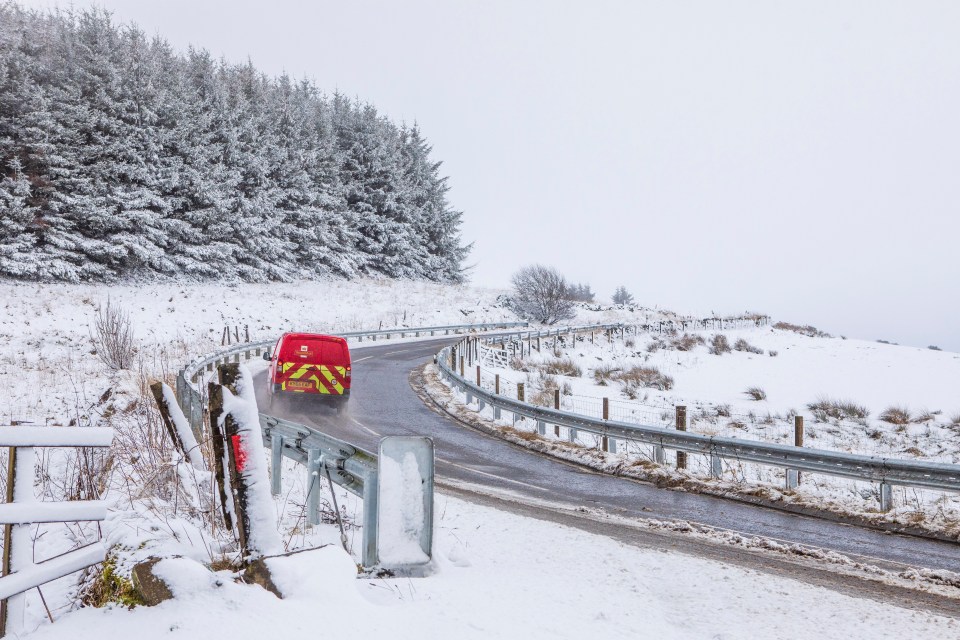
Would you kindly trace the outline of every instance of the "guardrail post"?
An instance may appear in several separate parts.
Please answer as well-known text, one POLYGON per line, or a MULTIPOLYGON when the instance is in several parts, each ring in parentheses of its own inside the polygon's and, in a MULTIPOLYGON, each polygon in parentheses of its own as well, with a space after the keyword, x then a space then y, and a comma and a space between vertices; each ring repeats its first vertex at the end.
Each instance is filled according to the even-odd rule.
MULTIPOLYGON (((495 374, 495 394, 500 396, 500 374, 495 374)), ((494 406, 494 419, 499 420, 501 417, 501 410, 499 406, 494 406)))
POLYGON ((721 478, 722 474, 722 458, 714 453, 711 453, 710 455, 711 477, 715 479, 721 478))
POLYGON ((460 356, 459 364, 460 366, 460 377, 464 379, 465 369, 465 358, 464 356, 460 356))
POLYGON ((271 466, 270 470, 271 488, 271 494, 278 497, 281 493, 282 459, 283 437, 279 435, 273 434, 271 437, 271 466))
POLYGON ((479 388, 481 385, 481 369, 480 365, 476 365, 476 384, 479 388))
POLYGON ((653 460, 656 464, 663 465, 665 464, 665 452, 664 448, 661 443, 653 446, 653 453, 652 451, 653 460))
MULTIPOLYGON (((687 425, 686 406, 676 406, 675 413, 675 425, 677 431, 686 431, 687 425)), ((677 451, 676 456, 676 465, 677 469, 685 469, 687 465, 686 454, 684 451, 677 451)))
POLYGON ((542 350, 541 338, 538 334, 537 339, 537 347, 536 347, 539 354, 542 350))
POLYGON ((880 482, 880 507, 881 511, 886 512, 890 511, 893 507, 892 500, 892 486, 884 482, 880 482))
MULTIPOLYGON (((320 453, 319 449, 308 449, 307 454, 306 477, 306 486, 308 491, 306 508, 308 525, 318 525, 320 522, 319 505, 320 501, 320 468, 319 463, 320 453)), ((364 506, 364 513, 368 509, 365 501, 364 506)))
POLYGON ((379 562, 377 545, 378 529, 378 471, 371 472, 364 481, 363 490, 363 510, 362 521, 363 521, 361 562, 364 567, 373 567, 379 562))

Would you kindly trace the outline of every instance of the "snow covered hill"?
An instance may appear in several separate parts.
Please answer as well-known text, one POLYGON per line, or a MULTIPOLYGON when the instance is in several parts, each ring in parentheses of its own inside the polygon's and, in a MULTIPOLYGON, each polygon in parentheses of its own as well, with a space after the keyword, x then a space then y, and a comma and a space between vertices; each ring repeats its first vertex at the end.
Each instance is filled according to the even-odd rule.
MULTIPOLYGON (((353 329, 516 319, 498 300, 503 292, 459 286, 365 280, 282 284, 120 286, 0 284, 0 422, 111 425, 118 431, 117 443, 107 458, 84 460, 95 473, 87 473, 72 452, 44 455, 37 492, 42 499, 61 499, 91 481, 113 506, 101 533, 112 549, 108 573, 90 572, 80 585, 74 575, 43 587, 56 623, 50 624, 37 592, 28 595, 28 617, 36 638, 77 638, 111 634, 141 637, 276 637, 342 625, 363 625, 364 635, 406 638, 577 638, 597 634, 612 638, 805 637, 813 620, 820 638, 949 637, 957 622, 935 615, 886 607, 791 580, 687 556, 641 549, 575 529, 496 511, 444 495, 438 496, 435 573, 427 578, 355 578, 355 559, 340 549, 337 526, 302 527, 303 471, 292 466, 284 472, 284 493, 276 502, 277 525, 288 550, 329 545, 277 563, 277 574, 291 586, 289 598, 281 601, 256 586, 237 584, 229 568, 212 572, 204 566, 229 558, 235 542, 212 522, 209 478, 195 473, 166 446, 144 383, 153 378, 169 378, 186 359, 219 346, 224 326, 249 328, 251 339, 264 339, 289 329, 353 329), (90 330, 97 308, 108 301, 131 314, 137 351, 133 368, 112 372, 92 352, 90 330), (132 562, 151 556, 166 557, 159 571, 169 577, 178 598, 157 607, 127 609, 126 582, 132 562)), ((96 526, 69 524, 36 527, 35 554, 44 558, 101 535, 96 526)), ((649 310, 581 308, 580 322, 638 321, 661 314, 649 310)), ((346 493, 339 493, 348 520, 348 542, 357 552, 360 505, 346 493)), ((795 348, 783 341, 778 358, 782 358, 795 348)), ((681 371, 675 370, 678 390, 683 388, 681 371)))

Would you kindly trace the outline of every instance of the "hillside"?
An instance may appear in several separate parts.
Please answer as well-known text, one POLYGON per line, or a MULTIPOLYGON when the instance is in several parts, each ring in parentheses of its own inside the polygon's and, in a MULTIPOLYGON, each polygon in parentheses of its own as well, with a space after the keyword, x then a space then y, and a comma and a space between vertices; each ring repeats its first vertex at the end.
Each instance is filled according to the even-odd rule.
POLYGON ((466 253, 459 231, 461 215, 447 202, 448 183, 418 127, 393 124, 371 105, 322 92, 311 81, 264 75, 252 65, 216 60, 202 48, 179 53, 160 37, 150 38, 134 25, 116 25, 104 10, 27 11, 12 3, 0 3, 0 277, 45 281, 111 281, 126 278, 266 281, 375 275, 446 282, 461 281, 466 253))

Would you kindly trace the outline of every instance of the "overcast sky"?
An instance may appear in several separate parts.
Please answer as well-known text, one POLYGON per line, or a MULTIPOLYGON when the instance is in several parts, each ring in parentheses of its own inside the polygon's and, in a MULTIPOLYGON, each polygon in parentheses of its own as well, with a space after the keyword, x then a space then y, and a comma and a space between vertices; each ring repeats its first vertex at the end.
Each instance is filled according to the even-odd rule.
MULTIPOLYGON (((757 310, 840 334, 960 350, 960 294, 960 2, 692 2, 523 2, 519 1, 247 2, 104 0, 100 5, 183 48, 192 43, 237 62, 249 58, 268 74, 289 73, 370 102, 394 120, 419 123, 450 178, 452 203, 464 213, 464 240, 474 242, 472 282, 504 287, 518 266, 535 261, 556 266, 572 280, 590 283, 602 299, 623 283, 640 302, 700 314, 757 310)), ((45 8, 55 4, 45 0, 26 3, 45 8)))

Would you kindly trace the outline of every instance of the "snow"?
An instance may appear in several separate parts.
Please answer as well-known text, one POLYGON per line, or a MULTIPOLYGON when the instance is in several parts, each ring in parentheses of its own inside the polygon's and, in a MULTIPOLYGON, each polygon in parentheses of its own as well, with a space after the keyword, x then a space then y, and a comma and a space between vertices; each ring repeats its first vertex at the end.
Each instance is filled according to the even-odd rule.
MULTIPOLYGON (((533 352, 522 367, 483 366, 484 385, 491 390, 495 374, 500 374, 501 392, 516 398, 516 383, 525 382, 527 399, 553 406, 553 388, 562 388, 561 407, 566 411, 597 417, 602 416, 603 397, 609 399, 609 419, 673 429, 675 405, 687 406, 689 432, 794 445, 794 414, 804 415, 804 447, 899 459, 960 464, 960 405, 954 391, 960 377, 960 354, 852 339, 808 336, 770 327, 723 330, 731 346, 743 339, 760 354, 744 350, 715 355, 707 350, 714 331, 690 331, 706 343, 683 350, 670 347, 673 341, 682 337, 656 333, 608 337, 598 332, 595 343, 586 335, 573 346, 546 340, 541 353, 533 352), (600 385, 594 374, 601 366, 624 372, 634 367, 653 368, 674 379, 672 389, 629 388, 612 377, 600 385), (826 398, 862 406, 867 417, 830 418, 810 409, 808 405, 826 398), (893 425, 878 418, 892 404, 909 408, 914 419, 907 425, 893 425), (564 360, 578 375, 542 374, 543 367, 564 360), (757 386, 767 393, 765 400, 752 401, 744 391, 757 386)), ((726 460, 722 479, 714 483, 718 491, 754 491, 759 482, 771 498, 958 535, 960 496, 949 492, 893 487, 894 510, 880 514, 876 484, 808 473, 796 493, 784 494, 784 469, 726 460)), ((607 456, 601 466, 616 468, 653 457, 651 446, 618 441, 618 454, 607 456)), ((577 439, 587 450, 566 450, 563 454, 593 460, 600 438, 580 432, 577 439)), ((691 455, 689 461, 693 475, 704 479, 709 475, 708 458, 691 455)), ((548 440, 569 438, 566 428, 557 437, 551 427, 544 436, 548 440)), ((672 453, 668 451, 667 467, 658 468, 657 474, 672 474, 672 453)), ((521 420, 515 427, 532 432, 534 424, 521 420)), ((507 412, 499 424, 514 427, 507 412)), ((483 415, 493 418, 489 407, 483 415)))
POLYGON ((113 429, 99 427, 81 428, 38 427, 24 426, 1 426, 0 431, 0 447, 74 447, 78 446, 91 447, 110 446, 113 438, 113 429))
POLYGON ((197 441, 186 417, 178 404, 175 393, 169 385, 163 384, 162 389, 163 397, 180 441, 183 445, 187 458, 194 467, 201 470, 205 469, 205 464, 197 441))
MULTIPOLYGON (((26 590, 103 561, 106 551, 100 543, 95 543, 35 565, 29 564, 21 567, 13 573, 0 579, 0 599, 9 597, 11 602, 11 618, 15 609, 23 605, 13 601, 21 600, 23 596, 11 595, 26 590)), ((26 548, 29 553, 33 549, 28 536, 26 548)), ((15 537, 13 548, 16 549, 17 541, 15 537)), ((22 609, 18 615, 22 617, 22 609)))
POLYGON ((108 504, 104 501, 43 502, 36 502, 31 494, 29 503, 18 503, 0 504, 0 523, 9 524, 94 520, 102 520, 106 518, 108 504))
POLYGON ((246 515, 249 525, 248 549, 254 557, 279 553, 283 548, 276 525, 275 506, 270 491, 269 475, 252 376, 248 368, 242 365, 236 387, 239 395, 235 396, 225 387, 223 391, 224 418, 229 413, 236 421, 242 449, 246 456, 241 474, 246 488, 246 515))
MULTIPOLYGON (((236 542, 223 528, 212 500, 213 476, 164 449, 162 425, 148 421, 153 404, 143 391, 153 379, 171 382, 179 366, 219 347, 223 326, 249 326, 252 340, 267 340, 287 330, 329 331, 518 320, 496 300, 501 291, 455 286, 367 280, 240 286, 161 284, 142 286, 0 284, 0 409, 4 420, 56 425, 115 426, 114 465, 105 476, 103 496, 111 508, 101 528, 120 575, 128 575, 133 564, 152 556, 165 558, 156 568, 173 582, 176 601, 130 611, 120 605, 78 608, 77 574, 46 584, 42 590, 57 622, 51 626, 35 589, 26 595, 27 627, 38 638, 100 637, 105 629, 118 637, 278 637, 339 630, 368 637, 577 638, 602 634, 614 638, 734 638, 810 637, 812 628, 822 638, 953 637, 960 634, 956 621, 852 597, 787 579, 670 553, 639 549, 600 536, 483 507, 439 493, 436 498, 434 551, 429 578, 357 578, 362 502, 336 487, 352 556, 341 550, 338 531, 326 504, 323 525, 304 527, 306 480, 303 467, 284 459, 282 494, 268 507, 284 551, 323 547, 269 560, 289 597, 283 601, 256 586, 238 583, 231 571, 210 572, 203 564, 237 558, 236 542), (89 321, 107 297, 131 313, 138 349, 134 371, 111 372, 90 352, 89 321)), ((30 533, 36 559, 48 558, 98 539, 98 527, 89 523, 38 525, 30 533)), ((41 449, 38 464, 52 481, 34 487, 43 500, 62 500, 64 487, 76 486, 78 462, 74 449, 41 449)), ((655 311, 580 307, 576 324, 623 321, 632 324, 670 315, 655 311)))
POLYGON ((379 459, 379 490, 378 551, 381 564, 386 567, 394 567, 427 563, 430 559, 421 546, 425 519, 423 476, 413 452, 406 451, 401 462, 382 454, 379 459))
POLYGON ((440 495, 436 571, 430 578, 357 578, 351 558, 336 545, 267 560, 280 588, 290 596, 282 601, 259 587, 236 583, 229 572, 212 573, 196 561, 185 558, 165 559, 156 566, 157 574, 171 581, 176 600, 149 608, 85 608, 51 624, 43 623, 32 638, 43 639, 98 637, 107 628, 115 637, 157 638, 188 637, 282 638, 318 632, 415 640, 427 638, 581 639, 585 637, 673 639, 706 638, 808 638, 839 640, 957 636, 960 631, 957 620, 860 599, 788 579, 674 553, 634 547, 576 529, 502 512, 440 495))

